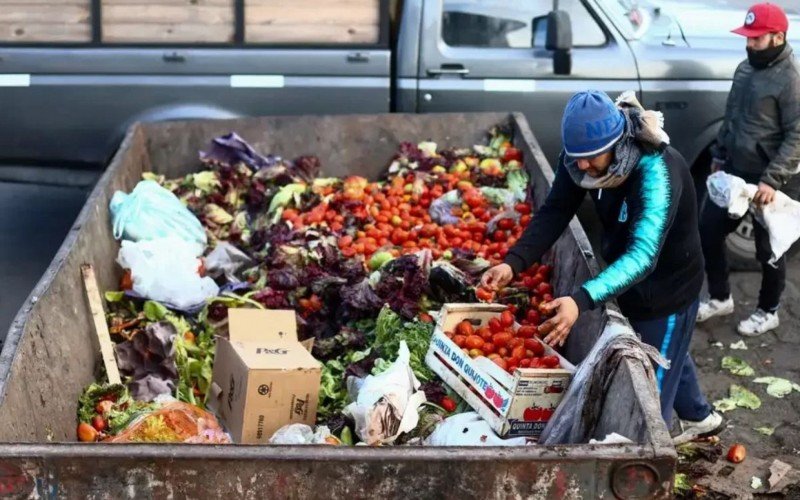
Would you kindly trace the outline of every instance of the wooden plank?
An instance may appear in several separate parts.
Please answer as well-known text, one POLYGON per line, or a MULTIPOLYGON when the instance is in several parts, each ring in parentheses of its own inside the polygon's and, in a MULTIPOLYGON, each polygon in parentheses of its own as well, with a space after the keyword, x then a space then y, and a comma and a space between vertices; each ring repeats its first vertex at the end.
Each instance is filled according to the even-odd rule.
POLYGON ((91 27, 88 23, 64 24, 33 24, 12 23, 8 24, 0 24, 0 41, 9 42, 87 42, 91 40, 91 27))
POLYGON ((252 43, 377 43, 379 35, 379 27, 374 25, 355 26, 319 25, 315 26, 301 25, 282 25, 278 26, 266 25, 255 25, 246 27, 245 33, 246 41, 252 43))
POLYGON ((121 383, 121 379, 114 353, 113 345, 108 328, 103 305, 103 300, 99 290, 93 267, 88 264, 83 264, 81 270, 87 299, 94 326, 95 334, 99 342, 101 354, 107 375, 109 383, 113 384, 117 384, 121 383))
POLYGON ((335 3, 330 4, 324 3, 313 8, 303 5, 298 5, 280 7, 272 4, 264 5, 252 5, 248 2, 245 7, 245 21, 246 25, 257 24, 305 24, 309 25, 328 24, 352 24, 359 25, 378 24, 380 15, 378 6, 370 3, 358 2, 344 7, 335 3))
POLYGON ((155 24, 168 24, 187 23, 199 25, 232 24, 234 19, 234 10, 232 6, 197 6, 191 7, 172 5, 163 5, 159 6, 153 5, 144 6, 140 5, 109 5, 103 7, 102 14, 104 30, 108 25, 119 24, 138 24, 142 23, 155 24))
POLYGON ((90 0, 0 0, 0 6, 4 6, 4 8, 10 8, 15 7, 23 9, 31 5, 46 5, 50 6, 75 5, 79 5, 89 7, 90 3, 90 0))
POLYGON ((109 24, 103 26, 103 41, 110 43, 214 43, 227 43, 233 41, 234 29, 233 22, 229 25, 210 25, 181 23, 161 24, 140 24, 126 23, 124 24, 109 24))
MULTIPOLYGON (((233 6, 233 0, 102 0, 103 7, 121 5, 133 5, 174 6, 191 7, 216 6, 233 6)), ((60 0, 63 1, 76 1, 74 0, 60 0)))
POLYGON ((0 23, 17 23, 26 24, 30 23, 41 24, 64 24, 89 23, 90 19, 90 11, 88 5, 63 5, 58 6, 40 5, 27 5, 23 6, 5 6, 0 9, 0 23))

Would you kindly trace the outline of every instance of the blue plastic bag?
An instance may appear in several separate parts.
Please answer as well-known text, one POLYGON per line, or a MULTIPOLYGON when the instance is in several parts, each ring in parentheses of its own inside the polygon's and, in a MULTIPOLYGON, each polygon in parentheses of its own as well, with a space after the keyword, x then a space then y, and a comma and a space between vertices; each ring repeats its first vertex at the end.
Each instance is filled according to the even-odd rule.
POLYGON ((207 243, 207 236, 201 223, 181 202, 173 193, 151 180, 144 180, 139 182, 130 195, 118 190, 113 196, 109 206, 112 219, 114 237, 119 240, 123 239, 138 242, 170 237, 178 238, 195 246, 197 256, 202 255, 207 243))

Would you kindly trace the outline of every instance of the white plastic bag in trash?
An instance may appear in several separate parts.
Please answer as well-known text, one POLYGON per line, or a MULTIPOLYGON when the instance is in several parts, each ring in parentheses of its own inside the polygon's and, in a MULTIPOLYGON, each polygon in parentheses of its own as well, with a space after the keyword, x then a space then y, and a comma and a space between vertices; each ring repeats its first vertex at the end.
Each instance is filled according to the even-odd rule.
POLYGON ((200 260, 196 257, 194 245, 179 238, 170 237, 153 240, 136 242, 128 241, 122 242, 117 261, 122 267, 131 270, 134 292, 143 297, 160 302, 177 309, 188 310, 203 303, 207 299, 214 297, 219 294, 219 288, 211 278, 198 275, 200 260))
POLYGON ((425 392, 419 390, 420 385, 410 366, 410 353, 405 342, 401 341, 397 360, 387 370, 380 374, 367 376, 360 385, 354 402, 347 406, 344 411, 354 419, 356 433, 362 441, 370 445, 381 443, 392 443, 400 434, 413 430, 417 425, 419 420, 418 407, 426 401, 425 392))
POLYGON ((151 180, 145 180, 139 182, 130 194, 119 191, 115 192, 109 206, 112 219, 114 238, 135 241, 151 240, 169 237, 175 237, 193 245, 195 257, 201 255, 205 249, 207 241, 205 230, 200 222, 173 193, 151 180))
POLYGON ((326 426, 318 426, 315 430, 305 424, 295 423, 286 425, 277 430, 269 440, 269 444, 278 445, 328 444, 333 445, 341 444, 340 440, 331 434, 330 429, 326 426))
POLYGON ((524 437, 504 439, 497 436, 488 423, 475 412, 468 412, 449 417, 439 424, 431 435, 425 441, 424 445, 437 446, 524 446, 528 440, 524 437))
POLYGON ((800 202, 792 199, 781 191, 777 191, 773 202, 763 206, 757 206, 751 203, 757 191, 757 186, 745 183, 744 179, 722 172, 716 172, 708 177, 707 182, 709 197, 715 204, 723 208, 727 208, 730 216, 734 218, 740 218, 750 209, 755 217, 768 231, 772 255, 767 263, 774 264, 800 237, 800 202))

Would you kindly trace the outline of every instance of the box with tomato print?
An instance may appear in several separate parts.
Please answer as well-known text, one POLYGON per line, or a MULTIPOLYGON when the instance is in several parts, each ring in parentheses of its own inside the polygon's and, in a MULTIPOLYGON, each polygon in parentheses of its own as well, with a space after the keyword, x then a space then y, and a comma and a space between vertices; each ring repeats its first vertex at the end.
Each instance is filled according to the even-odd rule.
POLYGON ((575 370, 572 364, 508 316, 506 306, 498 304, 446 304, 441 310, 425 363, 472 407, 502 437, 525 436, 535 438, 539 436, 563 397, 575 370), (476 337, 491 334, 495 345, 505 342, 514 354, 531 362, 522 363, 533 368, 508 367, 505 359, 480 351, 476 337))

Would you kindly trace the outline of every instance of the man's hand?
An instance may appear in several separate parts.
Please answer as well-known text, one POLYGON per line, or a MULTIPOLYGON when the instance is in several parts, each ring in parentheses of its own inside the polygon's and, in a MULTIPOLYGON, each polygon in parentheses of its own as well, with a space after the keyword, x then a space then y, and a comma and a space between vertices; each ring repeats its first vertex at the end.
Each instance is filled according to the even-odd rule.
POLYGON ((776 190, 767 184, 762 182, 758 183, 758 189, 754 197, 754 203, 760 206, 767 205, 774 201, 776 190))
POLYGON ((481 279, 481 287, 494 291, 498 291, 510 283, 513 278, 513 271, 510 265, 504 263, 495 266, 485 271, 481 279))
POLYGON ((538 328, 539 332, 546 335, 543 341, 551 346, 563 346, 566 339, 579 316, 580 312, 577 303, 570 297, 562 297, 554 300, 541 306, 545 311, 549 312, 556 310, 556 315, 544 322, 538 328))
POLYGON ((723 170, 725 163, 725 161, 717 158, 712 158, 711 164, 710 167, 710 171, 712 174, 717 172, 723 170))

